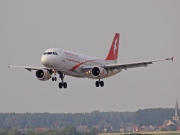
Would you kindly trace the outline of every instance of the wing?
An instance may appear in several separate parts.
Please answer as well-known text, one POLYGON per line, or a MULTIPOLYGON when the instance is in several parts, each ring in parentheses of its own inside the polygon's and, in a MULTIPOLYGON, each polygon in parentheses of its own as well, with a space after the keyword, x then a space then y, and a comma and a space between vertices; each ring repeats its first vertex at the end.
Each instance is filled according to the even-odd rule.
MULTIPOLYGON (((144 67, 148 67, 147 66, 154 63, 155 62, 164 61, 169 60, 173 61, 173 56, 172 58, 168 58, 164 59, 151 61, 143 62, 134 63, 126 64, 111 64, 100 66, 109 70, 120 69, 125 69, 126 70, 130 68, 144 67)), ((86 67, 82 67, 82 68, 83 71, 87 71, 93 68, 95 66, 91 67, 93 66, 88 66, 86 67)))
POLYGON ((8 67, 11 68, 11 67, 18 68, 23 68, 28 70, 29 71, 33 70, 46 69, 43 67, 34 67, 22 66, 18 66, 9 64, 8 67))

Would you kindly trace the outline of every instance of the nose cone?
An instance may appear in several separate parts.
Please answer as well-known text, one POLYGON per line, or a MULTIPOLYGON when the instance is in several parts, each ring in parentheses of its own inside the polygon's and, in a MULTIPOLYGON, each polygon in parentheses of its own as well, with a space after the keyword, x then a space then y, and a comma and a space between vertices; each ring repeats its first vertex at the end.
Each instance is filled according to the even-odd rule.
POLYGON ((53 68, 56 64, 53 56, 46 55, 42 55, 41 57, 41 61, 44 66, 46 67, 53 68))
POLYGON ((48 66, 48 61, 46 56, 44 55, 43 54, 41 58, 41 62, 44 66, 48 66))

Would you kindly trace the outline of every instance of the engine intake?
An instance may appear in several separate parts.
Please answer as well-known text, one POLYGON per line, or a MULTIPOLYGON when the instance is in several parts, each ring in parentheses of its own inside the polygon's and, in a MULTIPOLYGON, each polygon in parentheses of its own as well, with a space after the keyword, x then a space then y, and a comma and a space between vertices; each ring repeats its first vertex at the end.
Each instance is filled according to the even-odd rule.
POLYGON ((94 67, 92 70, 91 74, 92 72, 92 76, 93 74, 96 78, 97 77, 100 75, 100 69, 98 67, 94 67))
POLYGON ((107 70, 101 67, 95 67, 91 69, 91 75, 95 78, 99 78, 100 79, 105 77, 106 75, 107 77, 108 72, 107 74, 107 70))
POLYGON ((39 80, 44 81, 49 80, 51 78, 51 74, 48 70, 44 69, 40 69, 36 71, 36 76, 39 80))

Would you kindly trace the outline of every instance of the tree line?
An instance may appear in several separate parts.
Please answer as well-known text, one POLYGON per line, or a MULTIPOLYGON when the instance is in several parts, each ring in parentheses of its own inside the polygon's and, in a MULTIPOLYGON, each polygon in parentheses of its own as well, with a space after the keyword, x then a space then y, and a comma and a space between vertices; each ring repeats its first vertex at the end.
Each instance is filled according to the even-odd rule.
POLYGON ((81 125, 86 125, 90 127, 100 124, 104 125, 105 124, 110 124, 113 126, 118 126, 122 123, 126 123, 132 121, 134 114, 133 112, 105 112, 93 111, 95 112, 87 113, 62 113, 58 114, 44 113, 25 113, 21 114, 15 113, 0 113, 0 128, 30 128, 47 127, 52 128, 57 126, 60 127, 71 126, 75 127, 81 125))
POLYGON ((165 119, 171 119, 174 115, 174 109, 166 109, 158 108, 156 109, 147 109, 139 110, 135 112, 102 112, 96 111, 89 113, 59 113, 61 114, 53 113, 55 114, 49 113, 24 113, 20 114, 16 113, 0 113, 0 127, 1 129, 22 128, 30 128, 30 129, 42 127, 54 128, 58 127, 62 127, 71 126, 76 127, 80 125, 85 125, 89 127, 96 126, 102 127, 102 126, 106 125, 110 125, 114 128, 118 129, 121 125, 136 124, 148 126, 149 125, 162 125, 165 119))
MULTIPOLYGON (((134 118, 135 121, 133 122, 137 123, 142 126, 143 125, 147 126, 151 125, 154 125, 158 126, 163 124, 164 120, 172 120, 172 118, 175 114, 175 109, 166 108, 166 109, 161 108, 157 108, 155 109, 147 109, 139 110, 135 113, 134 118)), ((179 115, 180 117, 180 112, 179 115)))
MULTIPOLYGON (((24 133, 19 131, 18 129, 9 130, 5 129, 7 130, 0 130, 0 135, 98 135, 99 131, 97 129, 93 128, 88 132, 83 133, 76 131, 76 128, 74 127, 67 126, 69 127, 66 127, 62 130, 56 130, 52 129, 44 131, 38 131, 32 130, 25 132, 24 133)), ((139 132, 139 134, 137 133, 133 134, 132 132, 131 135, 141 135, 139 132)), ((129 134, 125 134, 123 135, 127 135, 129 134)), ((149 135, 151 134, 147 134, 145 135, 149 135)))
POLYGON ((0 135, 95 135, 99 132, 94 128, 93 128, 88 132, 83 133, 76 131, 76 128, 74 127, 69 126, 65 127, 65 128, 61 130, 57 130, 53 129, 42 131, 30 130, 26 132, 21 132, 17 129, 10 130, 8 129, 4 130, 0 130, 0 135))

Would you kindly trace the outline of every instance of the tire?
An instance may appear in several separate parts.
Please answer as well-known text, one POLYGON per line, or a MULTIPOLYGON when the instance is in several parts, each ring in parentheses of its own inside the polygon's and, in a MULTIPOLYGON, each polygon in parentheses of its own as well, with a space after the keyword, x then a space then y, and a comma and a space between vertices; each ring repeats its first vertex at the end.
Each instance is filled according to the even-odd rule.
POLYGON ((63 84, 64 89, 65 88, 67 88, 67 83, 65 81, 63 84))
POLYGON ((57 81, 57 77, 54 77, 54 81, 57 81))
POLYGON ((102 81, 100 81, 100 86, 103 87, 104 86, 104 82, 102 81))
POLYGON ((96 87, 99 87, 99 81, 96 81, 95 83, 96 87))
POLYGON ((60 90, 62 87, 62 83, 60 81, 59 86, 60 90))
POLYGON ((52 77, 52 81, 54 81, 54 77, 52 77))

